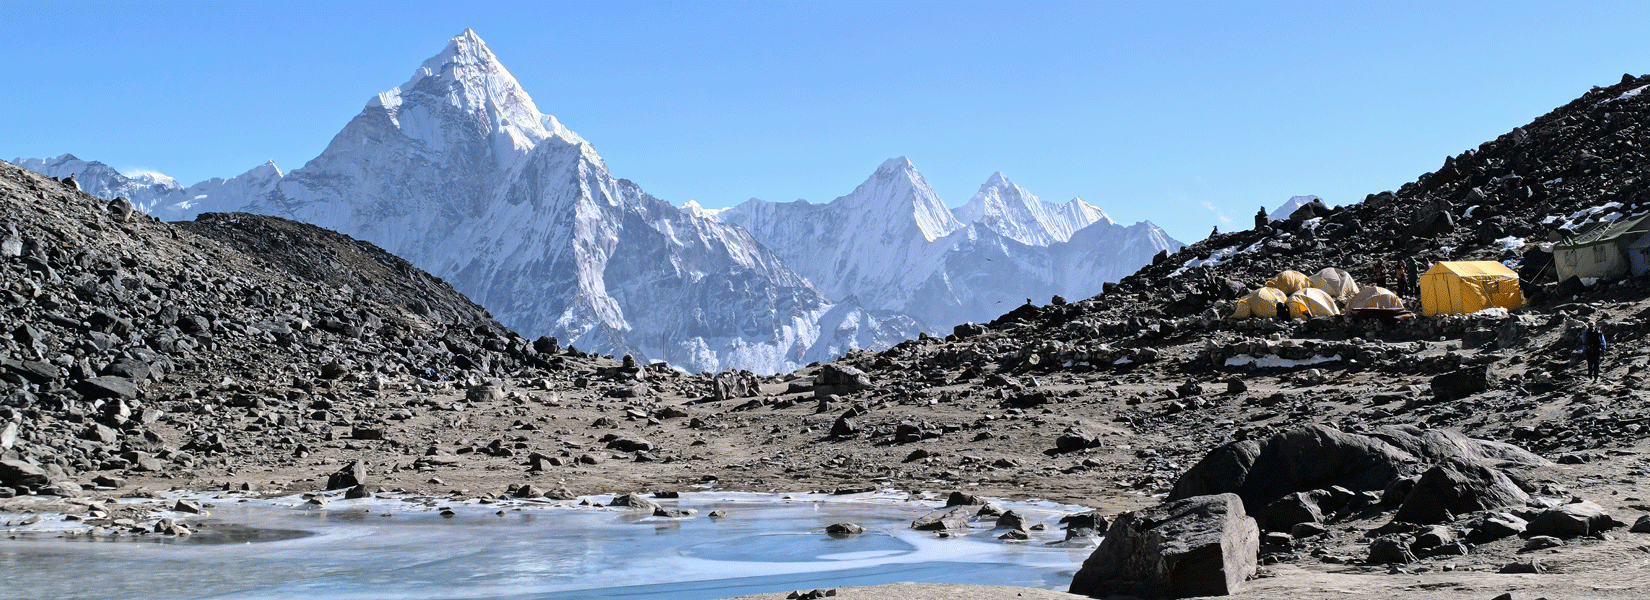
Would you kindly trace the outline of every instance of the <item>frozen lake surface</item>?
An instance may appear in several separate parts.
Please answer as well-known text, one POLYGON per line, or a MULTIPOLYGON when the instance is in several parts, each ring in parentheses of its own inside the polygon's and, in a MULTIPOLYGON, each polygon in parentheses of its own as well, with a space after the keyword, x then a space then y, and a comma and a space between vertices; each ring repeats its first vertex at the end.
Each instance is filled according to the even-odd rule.
MULTIPOLYGON (((846 496, 690 492, 678 500, 656 500, 665 507, 699 509, 699 514, 679 519, 648 516, 633 509, 555 506, 527 501, 489 504, 389 499, 335 500, 323 507, 306 507, 300 498, 243 501, 233 497, 202 496, 214 506, 197 534, 179 539, 154 535, 118 538, 28 532, 73 524, 51 519, 13 530, 0 544, 0 596, 18 598, 91 599, 137 598, 480 599, 664 598, 695 599, 903 581, 1010 585, 1064 590, 1093 543, 1066 546, 1057 519, 1084 508, 1046 503, 999 503, 1048 528, 1028 542, 1001 542, 989 516, 963 534, 946 538, 909 529, 910 522, 943 502, 908 502, 903 495, 865 494, 846 496), (827 524, 855 522, 868 530, 859 536, 835 538, 822 533, 827 524), (710 519, 707 512, 725 510, 726 518, 710 519)), ((21 516, 0 514, 0 523, 21 516)))

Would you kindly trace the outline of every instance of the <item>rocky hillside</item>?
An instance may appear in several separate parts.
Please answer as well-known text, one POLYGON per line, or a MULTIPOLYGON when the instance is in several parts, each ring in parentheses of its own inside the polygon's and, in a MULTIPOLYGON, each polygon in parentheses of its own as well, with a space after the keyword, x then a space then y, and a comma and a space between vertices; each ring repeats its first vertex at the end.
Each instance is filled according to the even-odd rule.
POLYGON ((81 472, 114 470, 163 471, 223 463, 235 456, 292 455, 331 436, 328 422, 370 428, 391 415, 346 401, 355 391, 433 388, 484 377, 529 377, 553 372, 566 359, 548 338, 536 345, 511 333, 451 287, 371 245, 314 227, 272 217, 239 214, 208 214, 189 224, 163 224, 123 203, 106 201, 11 165, 0 165, 0 281, 5 281, 0 316, 0 441, 7 459, 22 459, 51 471, 51 482, 71 481, 81 472), (229 414, 253 416, 257 424, 228 431, 223 419, 229 414))

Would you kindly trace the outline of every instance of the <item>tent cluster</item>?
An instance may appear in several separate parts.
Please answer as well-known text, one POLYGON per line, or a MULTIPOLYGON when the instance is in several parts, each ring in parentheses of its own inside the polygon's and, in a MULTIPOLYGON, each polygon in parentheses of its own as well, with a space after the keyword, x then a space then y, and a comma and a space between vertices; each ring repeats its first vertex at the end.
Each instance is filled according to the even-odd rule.
MULTIPOLYGON (((1409 315, 1402 299, 1390 290, 1377 286, 1360 287, 1345 270, 1326 267, 1311 276, 1292 270, 1285 271, 1239 300, 1231 319, 1276 318, 1304 319, 1345 314, 1393 319, 1409 315)), ((1524 302, 1517 274, 1501 264, 1493 261, 1437 262, 1420 276, 1419 286, 1422 314, 1429 316, 1444 314, 1468 314, 1495 307, 1513 310, 1521 308, 1524 302)))
POLYGON ((1380 287, 1360 287, 1346 270, 1332 268, 1325 268, 1310 276, 1288 269, 1238 301, 1235 312, 1230 318, 1238 319, 1255 318, 1279 318, 1279 310, 1286 311, 1285 318, 1296 319, 1339 315, 1346 312, 1403 310, 1402 300, 1391 291, 1380 287))

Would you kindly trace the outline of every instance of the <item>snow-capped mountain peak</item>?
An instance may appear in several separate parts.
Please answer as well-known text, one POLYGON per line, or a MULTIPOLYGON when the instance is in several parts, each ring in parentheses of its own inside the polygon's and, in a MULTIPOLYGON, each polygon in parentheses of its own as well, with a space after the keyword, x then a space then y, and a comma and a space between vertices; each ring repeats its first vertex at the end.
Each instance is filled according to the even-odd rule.
POLYGON ((847 196, 840 197, 830 203, 834 210, 857 215, 860 231, 877 235, 893 235, 914 225, 928 242, 932 242, 962 227, 926 181, 909 160, 902 156, 885 160, 871 176, 847 196))
POLYGON ((178 189, 182 187, 174 178, 158 172, 145 170, 133 170, 121 174, 143 185, 159 186, 178 189))
MULTIPOLYGON (((478 35, 470 28, 452 38, 442 52, 423 62, 406 82, 369 100, 367 108, 381 107, 393 123, 409 137, 420 140, 437 148, 443 148, 446 134, 432 121, 427 103, 414 101, 414 95, 428 96, 476 118, 477 123, 501 142, 508 141, 510 148, 518 152, 531 149, 543 140, 554 137, 574 145, 586 145, 585 140, 561 124, 555 117, 543 114, 520 84, 478 35)), ((599 160, 593 150, 585 158, 599 160)))
POLYGON ((992 174, 968 202, 952 211, 956 219, 963 223, 978 224, 1007 237, 1028 245, 1041 246, 1070 239, 1073 233, 1096 222, 1111 222, 1102 210, 1077 198, 1059 205, 1043 201, 1011 181, 1001 171, 992 174))

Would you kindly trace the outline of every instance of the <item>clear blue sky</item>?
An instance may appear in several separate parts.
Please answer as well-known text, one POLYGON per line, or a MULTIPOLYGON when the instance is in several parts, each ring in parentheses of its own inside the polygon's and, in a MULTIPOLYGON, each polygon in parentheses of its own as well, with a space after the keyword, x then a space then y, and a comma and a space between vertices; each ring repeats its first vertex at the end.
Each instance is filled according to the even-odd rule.
POLYGON ((908 156, 950 205, 959 205, 995 170, 1049 201, 1082 196, 1125 223, 1151 219, 1185 242, 1202 238, 1223 216, 1243 227, 1258 206, 1274 207, 1293 194, 1317 194, 1338 205, 1410 181, 1451 155, 1480 144, 1625 73, 1650 73, 1650 2, 844 2, 529 2, 237 3, 231 2, 89 3, 0 0, 0 31, 10 68, 0 83, 0 158, 73 154, 126 170, 151 168, 187 184, 213 176, 232 176, 272 158, 289 171, 315 156, 372 95, 398 85, 464 27, 473 27, 546 111, 595 144, 614 173, 669 201, 725 206, 750 198, 825 201, 849 192, 888 157, 908 156))

